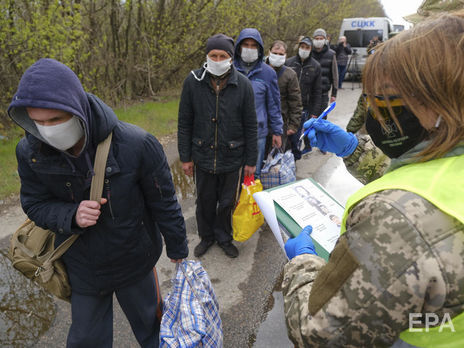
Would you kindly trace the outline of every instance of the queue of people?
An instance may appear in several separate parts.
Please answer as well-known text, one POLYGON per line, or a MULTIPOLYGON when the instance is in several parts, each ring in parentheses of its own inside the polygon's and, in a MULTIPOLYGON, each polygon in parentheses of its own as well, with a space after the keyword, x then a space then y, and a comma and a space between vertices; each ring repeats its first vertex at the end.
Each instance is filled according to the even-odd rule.
MULTIPOLYGON (((362 105, 366 113, 364 136, 345 131, 328 120, 314 118, 336 97, 339 84, 336 54, 329 46, 323 28, 298 40, 298 55, 287 59, 287 44, 275 40, 266 59, 262 38, 257 28, 244 29, 235 41, 222 33, 207 39, 204 66, 190 72, 184 81, 179 108, 178 148, 184 174, 194 176, 197 190, 196 217, 200 242, 194 249, 194 257, 201 257, 216 241, 228 257, 235 258, 239 252, 232 242, 231 216, 243 176, 259 175, 267 141, 275 147, 291 147, 295 155, 294 140, 307 128, 309 145, 343 158, 348 169, 367 185, 349 199, 341 226, 341 235, 327 263, 317 255, 311 237, 312 226, 306 226, 297 237, 284 244, 289 261, 284 268, 283 291, 288 334, 296 347, 418 345, 428 342, 460 346, 464 336, 464 212, 461 200, 464 193, 460 175, 464 170, 464 74, 458 62, 463 56, 464 11, 435 17, 375 47, 364 69, 362 105), (437 327, 419 335, 409 330, 411 313, 448 315, 457 335, 440 336, 437 327)), ((159 322, 156 316, 156 284, 152 270, 161 254, 164 239, 168 256, 174 264, 188 257, 185 224, 162 147, 155 137, 137 127, 118 120, 113 111, 94 95, 85 92, 75 72, 53 59, 40 59, 25 71, 8 110, 9 116, 27 133, 17 146, 18 172, 21 179, 21 203, 25 212, 38 226, 55 231, 57 245, 72 233, 81 235, 63 257, 72 287, 72 320, 67 347, 112 346, 112 301, 115 294, 141 347, 158 347, 159 322), (96 147, 111 133, 113 137, 106 167, 105 188, 101 202, 88 201, 96 147)), ((345 41, 340 42, 347 53, 345 41)))

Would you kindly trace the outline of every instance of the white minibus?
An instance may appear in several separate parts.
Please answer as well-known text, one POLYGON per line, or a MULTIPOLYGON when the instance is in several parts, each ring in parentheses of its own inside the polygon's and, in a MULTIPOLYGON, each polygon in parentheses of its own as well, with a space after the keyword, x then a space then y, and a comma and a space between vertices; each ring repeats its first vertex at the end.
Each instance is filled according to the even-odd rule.
POLYGON ((367 51, 366 49, 372 39, 377 36, 380 41, 384 41, 388 39, 391 32, 393 32, 393 23, 388 17, 373 17, 363 18, 345 18, 342 22, 340 32, 340 36, 346 36, 347 42, 351 45, 353 52, 349 59, 349 64, 347 72, 352 77, 356 78, 360 77, 363 66, 364 67, 367 56, 367 51))

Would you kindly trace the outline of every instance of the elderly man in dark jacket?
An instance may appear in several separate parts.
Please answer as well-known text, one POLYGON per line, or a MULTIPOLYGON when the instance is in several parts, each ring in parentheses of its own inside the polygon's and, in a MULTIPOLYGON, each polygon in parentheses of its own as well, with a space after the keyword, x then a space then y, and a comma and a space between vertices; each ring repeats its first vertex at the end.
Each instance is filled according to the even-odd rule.
MULTIPOLYGON (((300 125, 302 112, 301 92, 300 90, 298 78, 294 70, 284 65, 286 60, 287 46, 283 41, 277 40, 272 45, 268 56, 265 63, 269 64, 277 73, 281 104, 281 111, 283 122, 282 146, 284 151, 292 145, 287 143, 287 137, 297 133, 300 125)), ((268 135, 268 150, 270 146, 270 138, 268 135)))
POLYGON ((285 64, 293 69, 298 77, 301 94, 303 109, 301 120, 297 133, 289 136, 292 147, 292 151, 296 160, 301 159, 302 153, 299 148, 298 144, 304 122, 310 117, 318 117, 320 108, 322 92, 321 77, 321 69, 320 65, 312 56, 312 40, 308 37, 302 36, 298 45, 298 54, 288 59, 285 64))
POLYGON ((332 50, 326 42, 327 38, 327 35, 324 29, 319 28, 314 31, 313 36, 313 44, 314 48, 312 57, 320 63, 322 75, 322 92, 320 108, 316 114, 319 115, 327 108, 329 101, 329 91, 331 91, 330 103, 336 100, 338 84, 338 69, 335 51, 332 50))
POLYGON ((157 294, 153 270, 162 250, 161 234, 164 238, 168 256, 174 263, 188 257, 188 251, 184 220, 175 193, 169 168, 162 148, 155 137, 135 126, 119 121, 113 111, 98 98, 85 92, 77 76, 66 66, 52 59, 41 59, 28 68, 24 74, 8 110, 10 117, 27 132, 17 147, 18 170, 21 180, 21 204, 28 217, 41 227, 55 232, 57 245, 74 233, 81 235, 62 257, 67 269, 71 286, 72 323, 67 342, 67 347, 110 347, 112 343, 113 316, 112 303, 115 294, 130 323, 136 338, 142 347, 158 347, 160 323, 156 319, 157 294), (100 202, 88 200, 96 148, 112 131, 113 137, 106 165, 104 191, 100 202))
POLYGON ((238 257, 238 250, 232 243, 232 235, 231 216, 241 180, 242 169, 246 175, 253 175, 256 169, 257 155, 257 121, 254 102, 253 88, 247 78, 236 70, 232 64, 232 58, 234 50, 234 41, 221 33, 209 38, 206 45, 206 63, 203 68, 191 72, 184 81, 178 115, 178 146, 180 158, 185 174, 192 176, 194 171, 197 191, 196 210, 197 227, 201 241, 193 250, 196 257, 203 255, 216 241, 228 257, 238 257))

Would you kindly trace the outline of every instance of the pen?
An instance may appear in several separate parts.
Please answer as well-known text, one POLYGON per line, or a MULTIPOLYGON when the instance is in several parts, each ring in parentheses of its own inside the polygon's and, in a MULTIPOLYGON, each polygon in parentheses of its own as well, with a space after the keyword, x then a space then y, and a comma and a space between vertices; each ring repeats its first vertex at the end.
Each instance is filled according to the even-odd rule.
MULTIPOLYGON (((317 122, 322 118, 328 115, 329 112, 333 110, 336 104, 336 102, 334 101, 317 117, 316 121, 313 122, 313 125, 317 122)), ((300 141, 306 136, 307 136, 309 132, 312 128, 312 126, 310 127, 304 131, 299 140, 300 141)))

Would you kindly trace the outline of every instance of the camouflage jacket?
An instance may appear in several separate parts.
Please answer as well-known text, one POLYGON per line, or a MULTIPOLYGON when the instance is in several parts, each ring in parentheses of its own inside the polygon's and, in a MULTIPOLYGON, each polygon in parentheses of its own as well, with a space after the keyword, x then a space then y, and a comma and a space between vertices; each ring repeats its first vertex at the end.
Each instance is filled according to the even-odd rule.
POLYGON ((347 132, 355 133, 359 131, 364 125, 367 117, 367 108, 366 103, 363 96, 361 95, 358 100, 356 108, 353 114, 346 127, 347 132))
MULTIPOLYGON (((425 199, 413 193, 401 190, 386 190, 368 196, 353 208, 348 217, 347 230, 340 238, 327 263, 316 255, 305 254, 294 257, 285 267, 283 284, 284 302, 288 333, 296 347, 376 347, 388 346, 396 341, 400 333, 409 327, 409 313, 436 313, 441 319, 447 312, 451 317, 464 311, 464 225, 438 209, 425 199)), ((368 146, 368 151, 353 154, 361 163, 381 159, 375 152, 369 140, 360 139, 360 145, 368 146)), ((371 180, 379 175, 375 164, 365 165, 371 172, 371 180)))
POLYGON ((390 159, 378 148, 374 144, 369 135, 357 135, 358 141, 358 146, 352 154, 344 159, 345 166, 350 173, 352 175, 362 183, 366 184, 382 176, 387 170, 390 165, 390 159))

